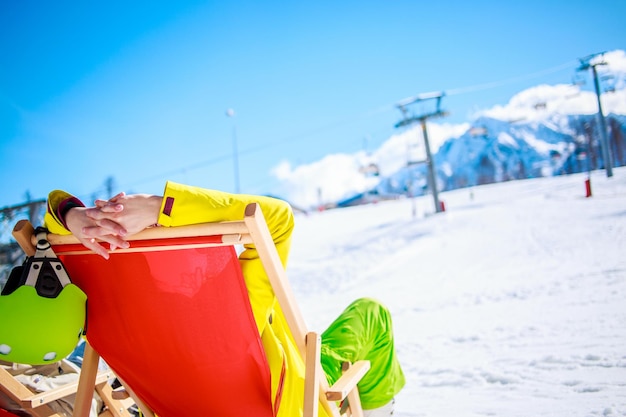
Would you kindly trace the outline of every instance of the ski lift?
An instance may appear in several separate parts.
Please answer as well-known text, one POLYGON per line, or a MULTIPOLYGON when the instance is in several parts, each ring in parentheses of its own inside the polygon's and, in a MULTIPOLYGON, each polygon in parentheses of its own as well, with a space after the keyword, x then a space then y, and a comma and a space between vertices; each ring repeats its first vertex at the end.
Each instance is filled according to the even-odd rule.
POLYGON ((473 137, 487 137, 488 133, 487 128, 484 126, 472 126, 468 131, 469 134, 473 137))
POLYGON ((572 78, 572 85, 575 86, 582 86, 586 84, 586 82, 584 78, 577 73, 572 78))
POLYGON ((616 91, 615 86, 615 78, 612 74, 608 74, 600 77, 600 79, 605 86, 604 85, 603 92, 606 93, 613 93, 616 91))
POLYGON ((363 174, 369 177, 369 176, 373 176, 375 177, 379 176, 380 172, 378 165, 372 162, 364 166, 360 167, 359 171, 363 174))

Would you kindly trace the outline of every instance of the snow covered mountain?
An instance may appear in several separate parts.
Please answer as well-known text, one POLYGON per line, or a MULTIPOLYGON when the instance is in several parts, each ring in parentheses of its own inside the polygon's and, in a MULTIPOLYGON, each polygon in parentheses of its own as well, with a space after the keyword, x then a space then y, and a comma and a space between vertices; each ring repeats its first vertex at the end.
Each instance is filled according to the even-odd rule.
MULTIPOLYGON (((512 180, 576 173, 604 168, 597 115, 570 115, 550 114, 543 120, 508 122, 484 116, 479 118, 460 136, 447 139, 439 149, 434 158, 437 170, 438 190, 443 191, 466 187, 512 180)), ((404 194, 412 190, 412 195, 422 195, 428 191, 426 163, 408 165, 380 181, 375 188, 375 193, 382 196, 392 194, 404 194)), ((612 154, 612 166, 626 166, 626 116, 612 114, 606 117, 612 154)))

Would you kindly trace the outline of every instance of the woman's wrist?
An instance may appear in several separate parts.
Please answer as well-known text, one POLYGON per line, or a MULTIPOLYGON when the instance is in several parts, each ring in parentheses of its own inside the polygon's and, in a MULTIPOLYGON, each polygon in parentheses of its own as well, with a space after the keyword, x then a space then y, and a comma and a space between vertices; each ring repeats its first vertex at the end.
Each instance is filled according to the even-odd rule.
POLYGON ((70 211, 75 208, 80 207, 85 207, 83 203, 78 198, 74 197, 69 197, 58 204, 56 211, 57 217, 65 229, 69 230, 67 223, 67 217, 70 211))
POLYGON ((160 215, 163 197, 155 195, 153 195, 148 198, 148 204, 147 204, 150 214, 151 225, 158 225, 158 220, 160 215))

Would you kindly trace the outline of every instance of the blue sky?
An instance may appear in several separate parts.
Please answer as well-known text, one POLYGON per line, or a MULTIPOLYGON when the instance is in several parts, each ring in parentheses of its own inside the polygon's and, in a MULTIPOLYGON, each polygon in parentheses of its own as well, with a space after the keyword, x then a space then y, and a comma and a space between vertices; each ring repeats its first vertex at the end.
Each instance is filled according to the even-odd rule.
POLYGON ((576 73, 578 58, 600 52, 626 48, 626 2, 621 0, 496 2, 492 1, 391 1, 297 2, 211 1, 57 2, 0 0, 0 178, 4 189, 0 196, 0 207, 21 203, 29 192, 33 199, 44 198, 50 189, 63 188, 90 202, 94 196, 104 197, 105 179, 113 177, 115 191, 161 193, 165 179, 235 192, 233 138, 237 141, 240 191, 248 193, 273 193, 277 183, 270 171, 284 160, 295 166, 315 161, 329 154, 375 149, 396 132, 394 125, 401 116, 394 103, 420 93, 442 90, 448 92, 441 105, 451 114, 437 123, 467 123, 474 112, 507 102, 516 93, 533 85, 568 83, 576 73), (236 112, 233 118, 225 114, 230 107, 236 112))

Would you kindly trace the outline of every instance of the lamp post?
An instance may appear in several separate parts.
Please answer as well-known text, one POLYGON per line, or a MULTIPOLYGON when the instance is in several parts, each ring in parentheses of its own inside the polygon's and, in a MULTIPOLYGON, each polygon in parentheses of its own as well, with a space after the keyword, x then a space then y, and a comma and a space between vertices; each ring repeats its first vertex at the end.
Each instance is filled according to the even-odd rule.
POLYGON ((581 65, 578 69, 580 71, 591 69, 594 81, 594 85, 598 104, 598 113, 600 136, 600 142, 601 142, 603 158, 607 177, 613 177, 612 162, 612 154, 609 140, 607 136, 607 127, 601 104, 601 93, 596 66, 601 65, 607 65, 604 61, 592 63, 589 62, 598 56, 602 56, 604 53, 594 54, 584 58, 580 59, 581 65))
POLYGON ((231 108, 226 110, 226 114, 229 118, 233 118, 233 133, 232 137, 233 153, 234 183, 235 183, 235 193, 240 193, 239 168, 237 139, 236 124, 234 120, 235 115, 235 111, 231 108))

